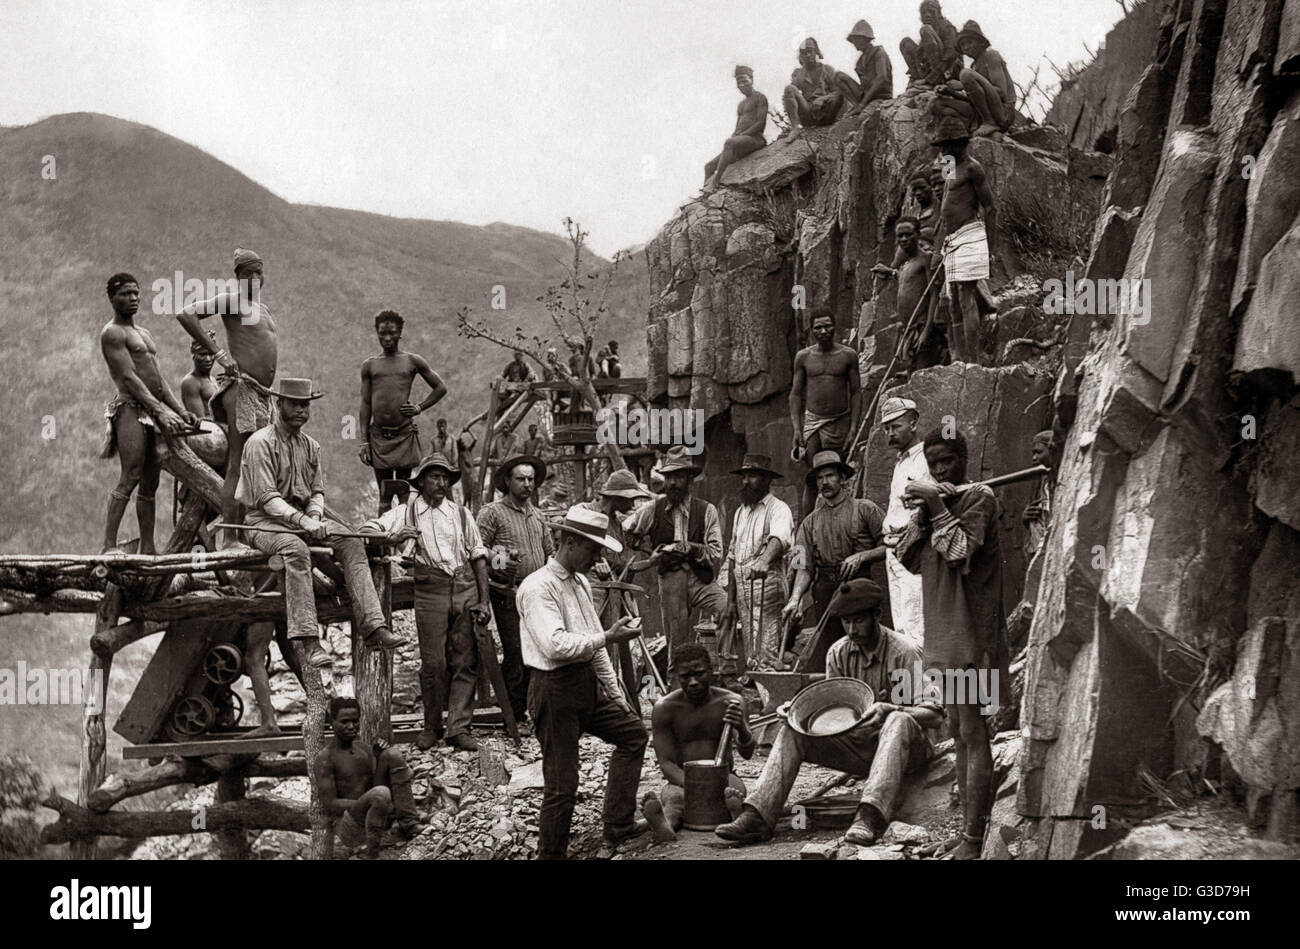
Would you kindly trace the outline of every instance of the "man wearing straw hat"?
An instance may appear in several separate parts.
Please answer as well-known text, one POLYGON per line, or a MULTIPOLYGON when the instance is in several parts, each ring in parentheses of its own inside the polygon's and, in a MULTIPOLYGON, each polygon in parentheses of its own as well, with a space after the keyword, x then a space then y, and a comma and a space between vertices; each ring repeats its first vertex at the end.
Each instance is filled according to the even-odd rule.
POLYGON ((827 655, 826 678, 850 677, 869 685, 875 700, 855 725, 840 734, 817 736, 798 731, 787 722, 779 731, 762 772, 738 819, 715 828, 718 836, 741 845, 769 840, 804 760, 867 779, 854 821, 845 837, 846 842, 865 846, 874 843, 887 827, 896 808, 903 775, 926 767, 933 751, 928 732, 944 720, 940 705, 922 700, 910 686, 896 688, 901 683, 912 683, 921 663, 921 652, 914 643, 880 624, 878 613, 884 590, 868 579, 845 582, 837 591, 827 610, 845 627, 846 635, 833 644, 827 655), (906 700, 900 705, 887 700, 897 696, 906 700))
POLYGON ((895 545, 910 521, 911 509, 903 500, 908 483, 915 481, 932 481, 922 442, 917 433, 919 414, 917 405, 912 399, 893 397, 884 400, 880 410, 879 423, 886 435, 888 446, 897 453, 884 520, 885 565, 893 624, 896 631, 910 637, 919 645, 924 645, 924 625, 921 577, 903 567, 895 553, 895 545))
POLYGON ((619 469, 611 473, 597 493, 598 497, 591 501, 581 503, 582 507, 605 514, 609 519, 609 534, 625 548, 623 552, 616 554, 606 551, 596 566, 596 572, 607 579, 611 573, 617 575, 630 557, 621 520, 632 511, 635 502, 640 499, 648 499, 653 496, 639 484, 632 472, 626 469, 619 469))
POLYGON ((752 667, 763 670, 778 669, 781 657, 781 610, 788 593, 783 564, 785 556, 793 541, 793 517, 788 504, 770 493, 771 482, 781 479, 769 456, 747 452, 740 467, 730 473, 741 477, 740 503, 734 515, 730 543, 720 584, 728 592, 728 617, 743 627, 747 656, 752 667))
POLYGON ((608 516, 576 505, 555 525, 561 533, 559 547, 543 566, 520 582, 516 598, 524 660, 532 671, 527 704, 543 754, 544 795, 539 817, 539 859, 565 859, 579 779, 579 740, 584 731, 616 746, 610 759, 603 810, 605 845, 611 849, 627 838, 648 829, 647 822, 635 820, 636 796, 647 738, 642 720, 623 694, 605 647, 637 636, 640 622, 625 617, 603 630, 597 615, 586 574, 602 550, 618 554, 623 546, 609 535, 608 516))
POLYGON ((333 535, 350 529, 325 514, 324 480, 320 444, 301 430, 310 417, 310 404, 324 394, 313 390, 311 379, 283 378, 271 392, 277 401, 275 422, 251 434, 243 448, 235 500, 246 507, 248 527, 291 528, 293 534, 252 529, 246 535, 249 544, 269 554, 278 554, 284 563, 284 595, 289 639, 299 640, 311 665, 328 669, 333 663, 320 646, 310 552, 300 533, 332 548, 342 567, 355 621, 369 647, 390 649, 402 642, 388 628, 373 581, 363 540, 333 535))
POLYGON ((422 751, 433 747, 443 736, 442 711, 448 710, 447 744, 465 751, 478 750, 470 730, 477 677, 474 622, 486 624, 490 617, 487 566, 488 550, 468 509, 451 498, 450 491, 461 475, 443 454, 434 452, 416 466, 410 479, 419 494, 362 525, 360 532, 386 536, 390 542, 407 542, 401 554, 413 561, 414 605, 421 664, 419 678, 425 725, 415 743, 422 751))
POLYGON ((492 552, 489 566, 490 598, 503 651, 502 672, 512 710, 522 724, 527 703, 529 674, 520 645, 520 620, 516 605, 516 590, 520 581, 542 567, 554 551, 553 537, 533 499, 535 487, 545 481, 547 467, 539 457, 527 455, 516 455, 505 460, 494 473, 492 483, 501 498, 483 506, 478 513, 478 526, 483 543, 492 552))
POLYGON ((727 609, 727 598, 715 578, 724 556, 719 514, 713 504, 691 494, 692 481, 702 472, 684 446, 673 446, 657 470, 664 479, 664 495, 639 509, 626 526, 628 535, 637 539, 640 548, 653 554, 643 566, 656 565, 658 569, 660 597, 666 614, 671 606, 677 611, 664 632, 669 641, 669 662, 675 645, 693 639, 692 627, 701 617, 723 618, 727 609), (684 623, 681 613, 683 607, 687 612, 684 623))

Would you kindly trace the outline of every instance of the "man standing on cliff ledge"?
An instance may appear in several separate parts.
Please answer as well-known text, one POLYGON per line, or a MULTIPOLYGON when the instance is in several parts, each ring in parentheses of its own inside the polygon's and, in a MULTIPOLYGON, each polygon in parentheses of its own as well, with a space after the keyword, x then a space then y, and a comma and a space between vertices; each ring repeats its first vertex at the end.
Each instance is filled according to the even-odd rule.
MULTIPOLYGON (((835 342, 835 316, 829 309, 820 309, 813 312, 811 329, 815 344, 799 351, 795 358, 789 403, 794 436, 791 457, 798 462, 829 450, 843 455, 859 423, 861 382, 857 353, 852 348, 835 342)), ((801 503, 801 514, 806 517, 811 511, 815 498, 814 487, 806 484, 801 503)))

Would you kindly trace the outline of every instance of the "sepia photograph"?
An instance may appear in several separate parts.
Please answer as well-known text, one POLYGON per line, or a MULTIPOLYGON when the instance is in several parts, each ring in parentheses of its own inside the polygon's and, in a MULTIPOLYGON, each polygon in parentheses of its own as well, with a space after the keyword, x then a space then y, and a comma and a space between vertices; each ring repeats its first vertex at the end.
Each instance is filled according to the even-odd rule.
POLYGON ((548 887, 523 861, 618 862, 564 887, 662 887, 638 863, 673 860, 708 915, 812 885, 926 912, 940 889, 978 887, 1051 920, 1053 889, 1089 893, 1093 921, 1249 922, 1264 888, 1238 869, 1300 857, 1300 475, 1300 172, 1300 0, 894 0, 881 4, 771 0, 3 0, 0 15, 0 701, 0 871, 37 888, 22 913, 45 923, 106 920, 120 932, 168 929, 186 891, 227 881, 212 866, 300 864, 286 895, 347 883, 403 892, 402 861, 482 862, 457 887, 548 887))

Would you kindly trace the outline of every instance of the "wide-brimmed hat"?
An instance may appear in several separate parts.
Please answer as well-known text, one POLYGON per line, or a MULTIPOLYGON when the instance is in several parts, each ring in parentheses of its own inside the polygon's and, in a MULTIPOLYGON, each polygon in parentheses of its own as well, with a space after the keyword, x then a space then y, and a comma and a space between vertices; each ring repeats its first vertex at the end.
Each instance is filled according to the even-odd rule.
POLYGON ((875 35, 873 29, 865 19, 860 19, 854 26, 846 38, 849 42, 855 37, 861 37, 870 40, 875 40, 875 35))
POLYGON ((520 454, 509 458, 502 462, 493 475, 493 487, 502 494, 508 493, 507 480, 513 469, 522 464, 527 464, 535 468, 534 484, 539 485, 545 481, 547 469, 545 463, 537 456, 525 454, 520 454))
POLYGON ((627 468, 613 471, 597 493, 601 495, 621 497, 630 499, 647 498, 651 496, 637 481, 634 475, 627 468))
POLYGON ((811 485, 815 483, 817 471, 827 467, 837 467, 845 477, 851 477, 856 473, 853 466, 843 461, 837 452, 829 450, 817 452, 813 457, 810 470, 806 477, 806 482, 811 485))
POLYGON ((963 38, 976 39, 980 41, 988 47, 992 44, 983 33, 978 23, 973 20, 967 20, 957 35, 957 41, 960 42, 963 38))
POLYGON ((414 485, 418 485, 422 473, 431 468, 438 468, 448 473, 448 484, 455 484, 461 477, 459 470, 453 467, 442 452, 433 452, 421 461, 415 468, 407 480, 414 485))
POLYGON ((693 457, 687 451, 686 446, 676 445, 668 449, 664 462, 655 469, 662 475, 676 471, 689 471, 698 476, 702 472, 702 468, 693 461, 693 457))
POLYGON ((884 591, 878 584, 867 578, 845 581, 836 591, 827 607, 827 614, 831 617, 849 617, 872 612, 878 608, 884 599, 884 591))
POLYGON ((314 400, 323 397, 324 393, 313 389, 311 380, 303 378, 286 378, 279 379, 268 391, 271 395, 282 398, 304 401, 314 400))
POLYGON ((913 400, 901 397, 892 397, 882 402, 879 418, 879 424, 884 424, 902 416, 909 411, 918 412, 918 406, 913 400))
POLYGON ((595 541, 608 550, 614 553, 621 553, 624 547, 617 539, 608 536, 609 518, 605 514, 580 505, 576 505, 569 508, 563 521, 551 521, 551 526, 574 535, 595 541))
POLYGON ((743 458, 742 465, 737 469, 732 470, 730 474, 739 475, 751 471, 756 471, 772 475, 776 479, 782 478, 782 474, 773 467, 770 456, 756 453, 746 453, 743 458))

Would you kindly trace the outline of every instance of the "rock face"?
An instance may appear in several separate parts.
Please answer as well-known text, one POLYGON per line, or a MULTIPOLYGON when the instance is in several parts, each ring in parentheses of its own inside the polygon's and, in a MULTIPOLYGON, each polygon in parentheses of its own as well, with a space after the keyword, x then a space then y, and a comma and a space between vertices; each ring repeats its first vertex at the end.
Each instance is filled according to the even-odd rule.
MULTIPOLYGON (((926 429, 949 416, 970 440, 972 478, 1027 466, 1030 435, 1051 425, 1062 451, 1048 538, 1026 577, 1019 517, 1030 488, 1003 489, 1004 603, 1027 644, 1016 777, 997 800, 999 835, 987 855, 1069 859, 1097 852, 1162 804, 1152 789, 1187 773, 1244 787, 1252 821, 1281 836, 1294 819, 1300 701, 1293 658, 1300 615, 1300 480, 1293 461, 1300 447, 1300 323, 1292 313, 1300 248, 1300 92, 1300 4, 1293 0, 1173 0, 1144 4, 1108 38, 1106 54, 1062 95, 1054 113, 1068 129, 1024 129, 1001 141, 977 140, 970 151, 988 170, 1001 213, 992 238, 996 316, 985 320, 979 365, 943 365, 885 382, 919 403, 926 429), (1045 278, 1120 281, 1091 287, 1107 305, 1053 315, 1042 290, 1045 278), (1113 157, 1078 150, 1080 145, 1110 149, 1113 157)), ((808 310, 826 306, 836 314, 842 337, 854 332, 867 400, 879 386, 904 325, 889 285, 872 286, 871 266, 891 259, 893 221, 915 210, 903 193, 909 173, 932 160, 927 94, 911 92, 789 146, 771 146, 732 166, 720 190, 686 205, 647 248, 652 289, 650 397, 662 405, 703 410, 708 420, 705 495, 720 505, 728 528, 737 484, 724 475, 746 450, 769 453, 791 472, 780 492, 792 503, 804 471, 788 462, 790 361, 806 339, 808 310)), ((862 494, 884 503, 891 457, 868 425, 862 494)))
POLYGON ((1086 818, 1100 805, 1112 815, 1139 811, 1153 801, 1140 775, 1215 768, 1219 747, 1254 799, 1273 795, 1272 823, 1284 826, 1294 814, 1294 729, 1300 709, 1294 664, 1284 659, 1299 620, 1288 596, 1297 588, 1300 539, 1295 527, 1300 481, 1293 466, 1278 463, 1296 447, 1296 319, 1280 305, 1295 279, 1299 170, 1294 158, 1296 100, 1275 68, 1292 3, 1275 0, 1178 3, 1162 27, 1157 56, 1130 93, 1119 126, 1162 142, 1157 162, 1135 133, 1121 143, 1092 245, 1102 272, 1124 258, 1123 278, 1149 282, 1146 310, 1075 317, 1068 336, 1082 358, 1071 374, 1071 353, 1057 388, 1057 426, 1068 428, 1030 639, 1021 723, 1026 736, 1017 809, 1042 823, 1037 834, 1044 856, 1069 858, 1105 844, 1086 818), (1110 231, 1120 217, 1136 227, 1110 231))
MULTIPOLYGON (((646 247, 653 296, 648 325, 648 396, 659 404, 704 412, 708 451, 699 491, 720 506, 728 528, 738 481, 726 475, 746 451, 768 453, 791 474, 774 488, 787 502, 796 503, 804 469, 789 462, 791 438, 788 397, 794 354, 808 342, 807 313, 822 306, 834 310, 842 334, 855 333, 864 371, 865 404, 881 379, 907 315, 897 315, 892 281, 872 281, 871 266, 894 258, 893 224, 900 215, 917 211, 905 194, 908 175, 934 162, 929 92, 909 92, 827 129, 809 129, 796 144, 775 143, 730 166, 720 189, 688 203, 646 247)), ((953 411, 978 431, 985 475, 1007 470, 995 467, 1012 458, 1027 463, 1030 436, 1050 421, 1048 393, 1053 379, 1056 326, 1041 313, 1041 279, 1075 254, 1082 256, 1110 165, 1107 157, 1066 147, 1048 129, 1026 141, 976 139, 969 151, 986 169, 1000 207, 999 225, 992 235, 994 292, 1016 277, 1026 282, 1005 317, 987 320, 984 363, 991 368, 1020 359, 1033 364, 1010 374, 982 372, 976 367, 930 370, 936 418, 953 411), (1042 346, 1015 345, 1005 361, 1000 352, 1017 338, 1042 342, 1042 346), (1002 423, 989 434, 989 412, 1002 423), (985 397, 998 399, 991 407, 977 402, 985 397), (1061 144, 1057 153, 1039 146, 1061 144)), ((1023 544, 1012 517, 1009 549, 1023 544)), ((885 454, 873 448, 872 463, 877 476, 885 454)), ((883 502, 877 477, 867 495, 883 502)))

